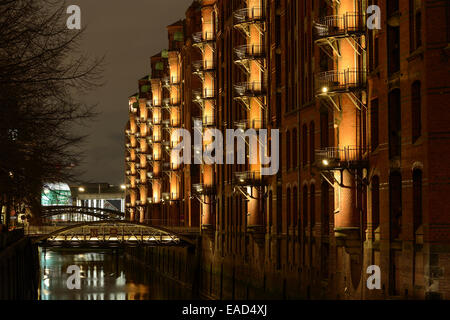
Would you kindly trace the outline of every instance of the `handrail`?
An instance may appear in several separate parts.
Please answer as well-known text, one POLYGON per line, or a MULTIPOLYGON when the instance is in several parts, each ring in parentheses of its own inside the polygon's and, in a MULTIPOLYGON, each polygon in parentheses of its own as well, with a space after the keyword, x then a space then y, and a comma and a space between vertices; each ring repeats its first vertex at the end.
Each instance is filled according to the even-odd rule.
POLYGON ((362 88, 366 87, 367 83, 367 71, 363 69, 348 69, 342 71, 334 70, 317 73, 315 75, 315 87, 316 93, 323 93, 341 91, 345 91, 354 88, 362 88))
POLYGON ((352 12, 347 12, 342 15, 334 15, 319 17, 314 24, 314 34, 317 39, 321 38, 333 36, 343 35, 347 35, 353 33, 364 33, 366 29, 366 15, 362 13, 352 12))
POLYGON ((234 24, 236 25, 244 23, 252 22, 256 22, 265 19, 265 9, 262 7, 247 7, 245 8, 239 9, 234 12, 234 24))

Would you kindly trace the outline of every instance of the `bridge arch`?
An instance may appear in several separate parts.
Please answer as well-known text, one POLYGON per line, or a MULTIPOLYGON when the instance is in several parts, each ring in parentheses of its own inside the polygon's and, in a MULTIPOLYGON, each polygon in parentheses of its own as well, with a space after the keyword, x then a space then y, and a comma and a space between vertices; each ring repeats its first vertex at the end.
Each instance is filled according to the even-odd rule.
POLYGON ((194 246, 194 241, 190 238, 163 227, 155 226, 150 226, 134 222, 122 220, 103 220, 99 221, 85 222, 60 228, 56 230, 37 236, 34 240, 35 243, 44 243, 49 241, 62 242, 72 241, 73 242, 96 242, 100 243, 111 242, 119 242, 123 244, 131 243, 146 244, 178 244, 184 242, 194 246))
POLYGON ((46 207, 43 207, 42 212, 41 218, 44 220, 50 220, 54 217, 61 216, 72 217, 90 217, 95 218, 101 220, 117 220, 125 217, 125 213, 121 212, 121 211, 102 208, 90 207, 68 206, 50 206, 46 207))

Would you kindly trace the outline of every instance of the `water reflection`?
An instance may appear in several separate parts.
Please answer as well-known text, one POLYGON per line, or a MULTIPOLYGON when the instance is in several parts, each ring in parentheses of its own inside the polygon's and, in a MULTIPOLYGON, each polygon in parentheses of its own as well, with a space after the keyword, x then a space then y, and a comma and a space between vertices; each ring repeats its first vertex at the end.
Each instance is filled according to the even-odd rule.
POLYGON ((133 262, 125 258, 123 253, 110 250, 91 250, 87 251, 62 249, 40 249, 41 282, 39 296, 41 300, 155 300, 178 299, 193 299, 191 291, 170 280, 155 274, 133 262), (80 267, 81 273, 81 290, 68 290, 67 285, 67 280, 70 275, 66 272, 70 265, 76 265, 80 267))

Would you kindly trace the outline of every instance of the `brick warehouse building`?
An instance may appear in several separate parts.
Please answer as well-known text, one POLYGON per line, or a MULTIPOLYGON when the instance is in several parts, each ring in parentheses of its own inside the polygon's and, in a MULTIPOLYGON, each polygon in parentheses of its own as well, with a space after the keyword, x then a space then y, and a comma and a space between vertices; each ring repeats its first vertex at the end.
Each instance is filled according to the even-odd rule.
MULTIPOLYGON (((450 203, 444 200, 450 189, 448 157, 450 78, 450 2, 444 1, 394 0, 390 1, 320 0, 297 1, 283 0, 197 0, 188 8, 185 19, 168 26, 169 47, 151 58, 151 73, 139 81, 139 92, 129 98, 130 118, 126 128, 127 214, 131 220, 160 225, 187 227, 202 230, 202 292, 205 296, 222 299, 273 298, 389 299, 398 298, 450 298, 450 219, 450 203), (174 164, 170 151, 182 140, 176 129, 183 128, 195 135, 194 121, 199 121, 204 129, 280 129, 280 169, 274 176, 261 176, 261 164, 174 164), (381 270, 381 290, 368 290, 366 268, 376 264, 381 270), (369 29, 367 8, 376 4, 381 10, 380 29, 369 29)), ((192 159, 204 150, 192 149, 192 159)), ((204 136, 204 149, 212 140, 204 136)))

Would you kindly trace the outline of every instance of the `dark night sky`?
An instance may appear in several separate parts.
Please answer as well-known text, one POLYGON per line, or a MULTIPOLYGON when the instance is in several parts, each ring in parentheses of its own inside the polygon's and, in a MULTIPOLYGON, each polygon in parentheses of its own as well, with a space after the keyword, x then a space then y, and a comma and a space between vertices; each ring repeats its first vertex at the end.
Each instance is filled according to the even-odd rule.
POLYGON ((97 0, 72 0, 69 4, 80 5, 82 26, 87 26, 80 49, 93 56, 106 56, 105 71, 103 75, 106 84, 83 98, 87 103, 98 104, 99 118, 85 130, 90 135, 84 147, 86 156, 81 170, 85 172, 81 179, 92 182, 108 182, 112 184, 122 184, 124 177, 124 130, 128 114, 128 97, 137 91, 137 80, 150 72, 150 57, 161 50, 167 48, 168 43, 166 26, 184 17, 186 10, 193 0, 129 0, 125 1, 97 0))

